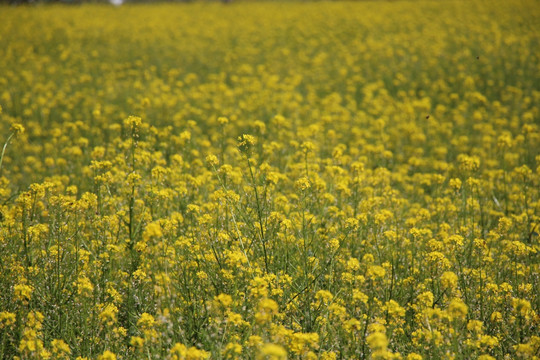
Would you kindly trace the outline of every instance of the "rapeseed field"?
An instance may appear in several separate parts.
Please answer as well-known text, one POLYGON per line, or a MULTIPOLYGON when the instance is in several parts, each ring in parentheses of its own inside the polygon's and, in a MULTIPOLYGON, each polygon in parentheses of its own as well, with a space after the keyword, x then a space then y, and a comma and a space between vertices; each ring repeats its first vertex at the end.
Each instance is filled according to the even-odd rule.
POLYGON ((209 3, 109 6, 104 5, 0 7, 0 359, 407 359, 538 359, 540 355, 539 279, 540 185, 540 50, 538 1, 447 1, 417 1, 209 3))

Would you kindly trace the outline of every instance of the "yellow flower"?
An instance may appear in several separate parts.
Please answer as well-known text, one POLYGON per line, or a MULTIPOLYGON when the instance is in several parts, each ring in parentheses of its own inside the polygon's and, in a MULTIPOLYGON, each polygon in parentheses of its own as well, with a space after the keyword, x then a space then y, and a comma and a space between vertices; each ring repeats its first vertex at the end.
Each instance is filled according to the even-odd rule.
POLYGON ((319 346, 319 333, 295 333, 291 335, 290 344, 290 349, 292 353, 298 354, 302 354, 307 355, 310 349, 317 349, 319 346))
POLYGON ((25 129, 23 125, 18 123, 13 123, 10 128, 10 131, 15 134, 21 134, 25 132, 25 129))
POLYGON ((145 312, 146 313, 142 313, 138 321, 137 320, 137 325, 143 329, 148 329, 153 328, 155 324, 155 320, 153 316, 145 312))
POLYGON ((456 191, 460 190, 462 183, 460 179, 458 178, 454 178, 449 180, 449 185, 454 191, 456 191))
MULTIPOLYGON (((147 274, 141 269, 137 269, 137 270, 133 272, 132 277, 133 275, 133 279, 140 281, 145 281, 143 280, 147 279, 147 274)), ((140 243, 136 244, 139 245, 140 243)), ((136 248, 135 250, 137 250, 136 248)))
POLYGON ((194 347, 187 348, 186 346, 180 343, 176 343, 169 351, 170 360, 202 360, 207 359, 211 356, 209 353, 203 350, 200 350, 194 347))
POLYGON ((247 322, 243 320, 242 315, 231 311, 230 311, 228 312, 227 313, 227 321, 231 324, 237 326, 248 326, 251 325, 247 322))
POLYGON ((451 290, 456 288, 458 280, 458 278, 456 274, 450 271, 447 271, 442 274, 440 280, 441 278, 441 283, 444 289, 449 289, 451 290))
POLYGON ((98 356, 98 360, 115 360, 117 359, 116 355, 112 352, 108 350, 105 350, 102 354, 98 356))
POLYGON ((42 328, 42 323, 44 319, 44 315, 40 312, 36 311, 31 311, 28 315, 26 323, 27 326, 32 329, 38 330, 42 328))
POLYGON ((33 291, 33 287, 25 284, 19 284, 14 286, 14 301, 18 301, 27 302, 31 299, 31 296, 33 291))
MULTIPOLYGON (((264 298, 269 295, 268 294, 268 283, 264 278, 260 277, 256 277, 252 280, 251 281, 250 286, 250 290, 251 294, 255 297, 259 297, 264 298)), ((239 261, 244 259, 245 258, 242 253, 236 252, 238 253, 230 253, 231 256, 235 255, 235 257, 239 261)))
POLYGON ((529 301, 525 299, 513 298, 512 301, 512 305, 514 309, 514 313, 515 312, 524 317, 528 319, 531 312, 531 305, 529 301))
POLYGON ((15 323, 16 319, 16 314, 9 312, 2 311, 4 312, 0 312, 0 329, 11 326, 15 323))
POLYGON ((495 323, 500 322, 502 321, 503 317, 501 313, 497 311, 495 311, 491 314, 490 318, 491 322, 495 323))
POLYGON ((247 134, 242 134, 238 139, 238 147, 242 153, 248 153, 253 146, 255 145, 256 141, 255 137, 251 135, 247 134))
POLYGON ((369 297, 361 291, 357 289, 353 289, 353 300, 357 303, 362 303, 367 304, 369 297))
POLYGON ((497 337, 488 335, 482 335, 479 340, 479 342, 482 347, 483 348, 487 348, 491 349, 494 348, 499 345, 499 341, 497 337))
POLYGON ((422 307, 431 307, 433 303, 434 299, 433 292, 432 294, 429 290, 418 295, 417 300, 418 305, 422 307))
POLYGON ((478 360, 496 360, 496 358, 486 354, 485 354, 478 356, 478 360))
POLYGON ((82 275, 77 279, 76 283, 77 289, 77 293, 80 295, 87 297, 91 297, 94 289, 94 287, 92 283, 86 276, 82 275))
POLYGON ((285 349, 281 346, 276 344, 263 344, 260 348, 256 358, 258 360, 287 360, 287 353, 285 349))
POLYGON ((107 304, 100 313, 98 317, 99 317, 100 321, 110 326, 114 324, 116 321, 116 316, 118 312, 118 308, 113 304, 107 304))
POLYGON ((340 242, 339 239, 335 238, 333 238, 329 240, 328 245, 329 249, 333 252, 337 251, 338 250, 340 246, 340 242))
POLYGON ((257 323, 265 323, 271 321, 272 317, 278 313, 278 305, 273 299, 264 298, 259 301, 258 306, 258 311, 255 315, 255 320, 256 318, 257 323))
POLYGON ((142 121, 141 117, 131 115, 126 119, 124 121, 124 125, 130 128, 134 131, 138 130, 140 127, 142 123, 142 121))
POLYGON ((373 280, 375 280, 378 278, 384 278, 386 274, 386 272, 384 268, 380 266, 376 265, 370 265, 367 270, 367 274, 366 272, 367 277, 373 280))
POLYGON ((67 344, 62 340, 58 339, 54 339, 51 343, 52 348, 52 352, 58 356, 59 357, 64 357, 64 355, 67 359, 67 355, 71 354, 71 351, 68 344, 67 344))
POLYGON ((213 155, 214 154, 210 154, 206 156, 206 162, 209 166, 213 166, 214 167, 220 164, 219 163, 217 156, 213 155))
POLYGON ((310 188, 311 187, 311 183, 309 179, 306 177, 302 177, 295 182, 295 187, 299 190, 304 191, 310 188))
POLYGON ((221 116, 217 118, 217 120, 220 125, 225 125, 229 123, 229 119, 227 117, 221 116))
POLYGON ((315 299, 316 301, 314 305, 314 306, 318 307, 324 304, 324 305, 328 305, 333 299, 333 294, 330 292, 326 290, 319 290, 315 295, 315 299))
POLYGON ((367 336, 366 341, 368 345, 372 351, 376 351, 378 350, 385 349, 388 345, 388 340, 385 334, 381 332, 375 332, 367 336))
POLYGON ((136 348, 141 349, 144 345, 144 339, 138 336, 132 336, 130 340, 130 345, 136 348))
POLYGON ((320 356, 320 360, 336 360, 337 358, 337 354, 334 352, 330 352, 324 351, 326 352, 322 352, 320 356))
POLYGON ((214 301, 217 306, 221 306, 225 308, 227 308, 231 305, 233 301, 231 296, 227 294, 219 294, 218 296, 214 297, 214 301))
POLYGON ((159 222, 152 222, 147 225, 145 230, 143 234, 143 238, 146 242, 147 241, 153 238, 158 238, 162 236, 163 236, 161 225, 160 226, 159 222))
POLYGON ((482 333, 483 325, 482 321, 474 320, 470 320, 467 324, 467 328, 468 330, 473 332, 482 333))
POLYGON ((388 313, 389 316, 395 318, 401 318, 405 316, 405 309, 399 305, 396 301, 392 300, 386 302, 384 307, 388 313))
POLYGON ((242 352, 242 347, 240 344, 232 342, 227 344, 223 350, 223 354, 225 358, 229 358, 236 359, 242 352))
POLYGON ((460 170, 464 172, 476 171, 479 168, 480 164, 480 160, 478 157, 474 156, 469 156, 465 154, 459 154, 457 158, 459 165, 460 170))
POLYGON ((468 308, 467 306, 461 299, 457 298, 453 298, 450 302, 448 309, 449 315, 454 319, 465 319, 466 314, 467 316, 468 308))
POLYGON ((353 318, 348 320, 344 323, 343 327, 347 332, 352 333, 359 331, 362 327, 362 323, 357 319, 353 318))
POLYGON ((250 335, 248 339, 248 343, 250 347, 254 347, 259 348, 263 345, 263 340, 261 336, 255 335, 250 335))

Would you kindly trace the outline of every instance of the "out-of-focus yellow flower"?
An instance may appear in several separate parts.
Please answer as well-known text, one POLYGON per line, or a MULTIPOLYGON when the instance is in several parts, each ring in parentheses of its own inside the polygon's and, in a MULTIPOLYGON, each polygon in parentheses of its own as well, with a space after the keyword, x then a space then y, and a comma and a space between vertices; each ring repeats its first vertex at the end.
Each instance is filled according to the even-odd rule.
POLYGON ((161 225, 157 222, 152 222, 147 225, 144 231, 143 236, 143 240, 147 241, 153 238, 158 238, 162 236, 163 236, 161 225))
POLYGON ((59 358, 68 358, 68 354, 69 356, 71 354, 71 350, 68 344, 63 341, 64 340, 58 339, 54 339, 51 343, 52 349, 52 353, 56 355, 59 358))
POLYGON ((94 287, 91 281, 86 276, 82 275, 77 279, 76 283, 77 289, 77 293, 86 297, 90 297, 93 293, 94 287))
POLYGON ((220 118, 219 116, 217 120, 219 124, 224 125, 228 124, 229 123, 229 119, 227 117, 221 116, 220 118))
POLYGON ((209 353, 203 350, 200 350, 194 347, 187 348, 186 346, 180 343, 176 343, 169 351, 169 356, 171 360, 202 360, 207 359, 211 356, 209 353))
POLYGON ((367 336, 366 340, 369 347, 374 351, 384 349, 388 346, 388 342, 387 338, 385 334, 380 332, 375 332, 367 336))
POLYGON ((13 123, 10 128, 10 131, 15 134, 21 134, 25 132, 25 128, 22 124, 18 123, 13 123))
POLYGON ((8 312, 2 311, 4 312, 0 312, 0 328, 10 327, 11 326, 15 323, 16 319, 16 314, 9 312, 8 312))
POLYGON ((459 298, 453 298, 450 302, 449 306, 448 307, 448 311, 450 315, 453 319, 459 319, 463 320, 467 314, 468 312, 468 308, 466 304, 459 298))
POLYGON ((283 360, 287 359, 287 352, 282 346, 275 344, 263 344, 260 348, 256 358, 258 360, 283 360))
POLYGON ((266 323, 272 320, 273 316, 278 313, 278 305, 273 299, 264 298, 259 301, 258 306, 258 311, 255 315, 256 321, 259 323, 266 323))
POLYGON ((254 136, 247 134, 242 134, 238 139, 238 147, 242 153, 248 153, 251 149, 256 143, 256 140, 254 136))
POLYGON ((28 302, 31 298, 33 290, 33 287, 29 285, 23 284, 19 284, 14 286, 14 299, 15 301, 19 301, 28 302))
POLYGON ((218 159, 215 155, 211 154, 208 154, 206 158, 206 163, 211 166, 215 166, 219 165, 219 163, 218 159))
POLYGON ((455 288, 457 285, 458 278, 456 274, 450 271, 447 271, 442 274, 440 280, 441 278, 441 283, 443 287, 443 288, 451 290, 455 288))
POLYGON ((142 123, 142 121, 141 117, 130 115, 132 116, 130 116, 124 120, 124 125, 133 130, 133 131, 137 131, 140 127, 142 123))
POLYGON ((231 305, 233 301, 231 296, 227 294, 221 294, 213 298, 216 305, 221 306, 225 308, 227 308, 231 305))
POLYGON ((144 329, 148 329, 153 328, 155 324, 155 320, 153 316, 147 313, 142 313, 137 322, 137 325, 142 328, 144 329))
POLYGON ((108 350, 105 350, 102 354, 98 356, 98 360, 115 360, 117 359, 116 354, 108 350))
POLYGON ((138 336, 132 336, 130 340, 130 345, 138 349, 142 349, 142 348, 144 345, 144 339, 138 336))
POLYGON ((376 265, 370 265, 368 268, 367 273, 367 277, 373 280, 374 280, 386 277, 386 272, 384 268, 380 266, 376 265))
POLYGON ((99 315, 99 318, 101 322, 109 326, 113 325, 116 321, 116 317, 118 312, 118 308, 113 304, 107 304, 102 310, 99 315))

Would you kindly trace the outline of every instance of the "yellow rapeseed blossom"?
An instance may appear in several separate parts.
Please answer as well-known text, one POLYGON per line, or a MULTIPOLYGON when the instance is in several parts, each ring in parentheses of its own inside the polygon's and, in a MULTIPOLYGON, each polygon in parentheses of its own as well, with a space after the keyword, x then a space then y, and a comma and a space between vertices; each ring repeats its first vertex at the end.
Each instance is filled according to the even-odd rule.
POLYGON ((169 351, 169 358, 172 360, 201 360, 208 359, 210 355, 209 353, 203 350, 200 350, 194 347, 190 347, 188 348, 184 345, 180 343, 176 343, 169 351))
POLYGON ((450 303, 448 307, 448 311, 450 315, 453 319, 459 319, 463 320, 464 319, 468 312, 468 308, 467 306, 461 299, 457 298, 453 298, 450 302, 450 303))
POLYGON ((68 344, 66 344, 63 340, 59 339, 53 339, 51 343, 52 349, 52 353, 56 355, 58 359, 59 358, 68 358, 71 353, 71 350, 68 344))
POLYGON ((480 358, 528 359, 538 357, 539 295, 537 288, 540 217, 540 84, 537 20, 540 15, 536 0, 505 1, 449 0, 442 2, 314 2, 309 4, 261 2, 222 7, 220 3, 156 4, 106 7, 101 5, 20 7, 0 6, 0 136, 4 139, 0 157, 0 357, 21 359, 54 358, 104 359, 125 358, 205 359, 212 358, 287 359, 399 359, 480 358))
POLYGON ((13 123, 10 128, 10 131, 15 134, 21 134, 25 132, 25 128, 22 124, 18 123, 13 123))
POLYGON ((295 182, 295 187, 300 190, 303 191, 304 191, 310 188, 311 186, 311 184, 308 178, 306 177, 302 177, 295 182))
POLYGON ((273 316, 278 313, 278 305, 273 299, 264 298, 259 301, 258 306, 258 311, 255 315, 256 321, 259 323, 266 323, 272 320, 273 316))
POLYGON ((242 134, 238 139, 238 147, 242 152, 246 153, 255 145, 256 141, 255 137, 251 135, 247 134, 242 134))
POLYGON ((142 338, 138 336, 132 336, 130 340, 130 345, 134 347, 135 348, 140 349, 144 346, 145 340, 142 338))
POLYGON ((115 360, 117 359, 116 354, 108 350, 105 350, 102 354, 98 356, 98 360, 115 360))
POLYGON ((380 266, 376 265, 370 265, 368 268, 367 273, 367 277, 373 280, 380 278, 384 278, 386 276, 386 272, 384 268, 380 266))
POLYGON ((287 359, 287 352, 282 346, 275 344, 265 344, 260 347, 256 359, 261 360, 283 360, 287 359))
POLYGON ((10 327, 11 326, 15 323, 16 319, 16 314, 8 312, 3 311, 1 312, 0 313, 0 328, 10 327))
POLYGON ((14 301, 19 301, 28 302, 31 298, 31 294, 32 296, 33 289, 31 286, 24 284, 19 284, 14 286, 14 301))
POLYGON ((143 234, 143 238, 146 242, 147 241, 153 238, 158 238, 162 236, 163 235, 160 224, 156 222, 151 222, 153 223, 148 224, 145 229, 143 234))
POLYGON ((231 296, 226 294, 221 294, 215 297, 214 298, 214 302, 217 306, 221 306, 222 307, 227 308, 231 305, 233 301, 231 296))
POLYGON ((116 322, 117 318, 118 308, 113 304, 108 304, 104 306, 99 315, 99 318, 101 322, 109 326, 113 325, 116 322))
POLYGON ((138 322, 137 320, 137 325, 142 328, 145 329, 149 329, 155 326, 155 320, 153 316, 147 313, 143 313, 139 318, 138 322))
POLYGON ((130 115, 129 117, 124 120, 124 125, 135 131, 137 131, 140 127, 142 123, 142 121, 141 117, 130 115))
POLYGON ((443 288, 453 290, 457 285, 458 278, 456 274, 450 271, 446 271, 448 272, 444 272, 441 276, 441 283, 443 287, 443 288))

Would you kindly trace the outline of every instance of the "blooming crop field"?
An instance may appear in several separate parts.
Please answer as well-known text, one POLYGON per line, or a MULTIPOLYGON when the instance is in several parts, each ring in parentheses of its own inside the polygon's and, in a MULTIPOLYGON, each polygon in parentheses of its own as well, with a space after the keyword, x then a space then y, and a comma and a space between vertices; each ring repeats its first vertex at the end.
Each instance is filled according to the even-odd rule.
POLYGON ((540 7, 537 0, 510 0, 287 3, 205 3, 113 6, 108 5, 0 7, 0 358, 5 359, 482 359, 538 359, 540 355, 540 240, 540 7))

